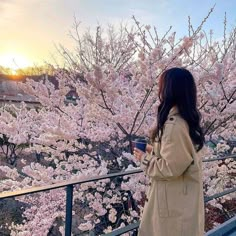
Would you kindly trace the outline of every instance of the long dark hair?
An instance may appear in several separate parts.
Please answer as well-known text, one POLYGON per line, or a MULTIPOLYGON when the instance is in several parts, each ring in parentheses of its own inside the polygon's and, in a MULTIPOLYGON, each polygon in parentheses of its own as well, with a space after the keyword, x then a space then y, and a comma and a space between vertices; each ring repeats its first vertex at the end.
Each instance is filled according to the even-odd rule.
POLYGON ((167 70, 161 75, 159 83, 159 94, 160 104, 158 108, 157 119, 157 126, 153 132, 151 137, 153 141, 157 136, 160 142, 163 132, 163 128, 170 110, 173 106, 177 106, 180 116, 188 123, 189 129, 189 134, 193 143, 198 151, 203 148, 204 142, 204 137, 202 129, 200 125, 201 115, 197 108, 197 92, 195 83, 192 74, 187 70, 183 68, 172 68, 167 70))

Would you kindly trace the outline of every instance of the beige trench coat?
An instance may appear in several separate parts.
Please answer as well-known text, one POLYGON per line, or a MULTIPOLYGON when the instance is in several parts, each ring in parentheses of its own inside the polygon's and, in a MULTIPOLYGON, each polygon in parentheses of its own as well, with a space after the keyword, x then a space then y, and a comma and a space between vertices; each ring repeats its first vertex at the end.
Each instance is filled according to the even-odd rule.
POLYGON ((199 153, 196 152, 189 135, 188 124, 179 116, 177 107, 173 107, 170 111, 164 129, 161 144, 154 142, 154 150, 152 154, 146 154, 141 161, 141 166, 144 170, 146 175, 150 177, 150 185, 147 192, 147 198, 141 218, 141 221, 138 236, 200 236, 204 235, 204 212, 203 189, 202 180, 201 159, 199 153))

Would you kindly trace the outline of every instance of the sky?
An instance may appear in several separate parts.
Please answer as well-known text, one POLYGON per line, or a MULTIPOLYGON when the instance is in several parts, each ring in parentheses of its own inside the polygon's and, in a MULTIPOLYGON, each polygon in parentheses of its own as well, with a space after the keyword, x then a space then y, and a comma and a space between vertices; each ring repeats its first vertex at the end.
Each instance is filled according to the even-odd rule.
POLYGON ((57 51, 55 46, 60 44, 70 49, 74 47, 74 42, 69 35, 69 32, 72 28, 75 16, 81 23, 80 33, 82 34, 87 28, 95 29, 98 23, 105 27, 109 24, 117 25, 121 22, 132 24, 132 15, 134 15, 141 23, 157 27, 159 33, 163 34, 171 25, 177 33, 177 36, 181 37, 188 33, 188 16, 191 16, 193 26, 197 27, 208 13, 211 7, 215 6, 214 11, 204 26, 204 30, 208 31, 212 28, 216 39, 222 38, 224 26, 224 14, 227 13, 227 23, 228 33, 236 24, 236 0, 131 0, 0 0, 0 66, 10 67, 14 69, 27 66, 40 65, 46 62, 53 63, 52 57, 57 57, 57 51))

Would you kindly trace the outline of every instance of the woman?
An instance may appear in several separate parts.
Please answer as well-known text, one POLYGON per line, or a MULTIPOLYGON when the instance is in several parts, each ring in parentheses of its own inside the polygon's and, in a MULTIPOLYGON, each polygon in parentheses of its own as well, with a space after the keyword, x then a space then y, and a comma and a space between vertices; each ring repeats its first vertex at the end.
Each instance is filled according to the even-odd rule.
POLYGON ((171 68, 163 73, 160 79, 159 88, 159 92, 160 104, 158 108, 157 121, 157 126, 152 136, 153 146, 148 144, 146 154, 136 148, 134 150, 135 157, 140 161, 146 175, 150 177, 150 182, 139 230, 139 236, 203 236, 204 232, 204 208, 202 178, 200 151, 203 147, 204 143, 204 138, 202 130, 200 126, 200 114, 197 109, 196 86, 192 75, 188 70, 181 68, 171 68))

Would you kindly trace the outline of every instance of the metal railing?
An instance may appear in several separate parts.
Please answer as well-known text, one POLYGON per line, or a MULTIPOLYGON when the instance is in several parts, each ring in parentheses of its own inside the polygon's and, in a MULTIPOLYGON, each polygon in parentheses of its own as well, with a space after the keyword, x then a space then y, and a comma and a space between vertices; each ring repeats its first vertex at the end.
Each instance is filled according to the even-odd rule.
POLYGON ((206 236, 217 236, 221 235, 226 236, 231 236, 236 235, 235 231, 236 229, 236 216, 234 216, 234 217, 228 220, 222 224, 215 228, 207 232, 206 236))
POLYGON ((203 159, 203 162, 207 162, 218 161, 227 159, 231 158, 236 159, 236 154, 233 154, 229 155, 222 157, 213 158, 203 159))
POLYGON ((136 170, 126 171, 122 172, 105 175, 96 176, 77 180, 65 181, 57 184, 47 185, 48 186, 33 187, 29 189, 17 190, 17 191, 1 193, 0 196, 0 200, 8 198, 14 197, 31 194, 39 192, 44 192, 50 190, 66 187, 66 209, 65 230, 65 236, 71 236, 72 216, 73 195, 73 189, 74 185, 80 184, 97 181, 100 180, 109 178, 111 179, 113 178, 140 173, 142 172, 141 168, 136 170))
MULTIPOLYGON (((110 179, 123 176, 135 174, 143 172, 141 169, 135 169, 137 170, 126 171, 104 175, 97 176, 75 180, 66 181, 59 183, 45 186, 33 187, 29 189, 18 190, 11 192, 5 192, 0 194, 0 200, 8 198, 14 197, 31 194, 39 192, 44 192, 50 190, 66 187, 66 207, 65 230, 65 236, 71 236, 72 220, 73 195, 73 191, 74 185, 96 181, 109 178, 110 179)), ((138 229, 139 225, 139 221, 135 223, 131 224, 122 228, 116 230, 106 235, 109 236, 113 236, 120 235, 127 232, 138 229)), ((205 203, 214 199, 219 198, 227 194, 232 193, 236 191, 236 187, 231 189, 230 189, 204 198, 205 203)), ((222 160, 230 158, 236 158, 236 154, 230 156, 211 159, 203 160, 204 162, 222 160)))

